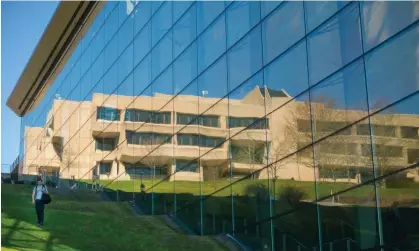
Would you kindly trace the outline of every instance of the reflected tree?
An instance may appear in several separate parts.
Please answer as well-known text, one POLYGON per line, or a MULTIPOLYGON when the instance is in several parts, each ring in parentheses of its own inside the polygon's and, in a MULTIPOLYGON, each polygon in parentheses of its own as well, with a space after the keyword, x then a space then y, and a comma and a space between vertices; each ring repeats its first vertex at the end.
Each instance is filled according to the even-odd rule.
MULTIPOLYGON (((371 171, 371 175, 373 178, 373 168, 376 168, 378 176, 382 176, 391 171, 398 168, 397 160, 403 157, 402 147, 393 145, 394 140, 397 136, 396 127, 394 125, 398 119, 396 114, 378 114, 371 118, 372 125, 369 129, 373 139, 373 148, 371 148, 371 144, 366 144, 362 146, 363 155, 369 155, 374 157, 364 158, 364 165, 371 171)), ((379 183, 384 188, 386 183, 386 179, 381 179, 379 183)))
MULTIPOLYGON (((274 182, 278 178, 278 172, 282 166, 293 163, 307 167, 316 168, 328 178, 335 181, 343 175, 344 173, 349 182, 351 178, 351 167, 354 163, 353 156, 357 155, 357 146, 353 143, 352 128, 341 129, 348 125, 347 118, 347 111, 340 109, 333 99, 326 97, 318 97, 310 102, 296 102, 289 105, 280 130, 272 139, 269 156, 270 160, 269 172, 274 182), (325 139, 311 147, 301 150, 303 148, 324 137, 325 139), (342 130, 337 133, 330 135, 338 130, 342 130), (313 162, 313 152, 315 157, 313 162)), ((300 175, 298 168, 298 176, 300 175)))
POLYGON ((62 171, 66 170, 69 174, 74 167, 76 167, 76 164, 73 157, 72 156, 70 146, 64 148, 62 156, 62 167, 61 171, 62 171))
POLYGON ((255 173, 259 167, 260 168, 263 163, 264 149, 264 143, 255 139, 250 132, 244 131, 246 140, 245 143, 240 142, 232 144, 231 149, 231 153, 233 162, 247 164, 247 168, 249 168, 249 172, 252 173, 252 179, 256 179, 257 177, 255 173))

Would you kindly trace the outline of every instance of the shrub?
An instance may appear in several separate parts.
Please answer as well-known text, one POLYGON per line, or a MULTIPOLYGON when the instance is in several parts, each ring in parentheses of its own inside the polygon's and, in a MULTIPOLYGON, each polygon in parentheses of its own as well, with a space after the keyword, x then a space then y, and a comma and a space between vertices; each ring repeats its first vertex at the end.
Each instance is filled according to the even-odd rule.
POLYGON ((419 183, 415 182, 413 179, 405 178, 403 179, 398 179, 386 180, 385 182, 386 188, 419 188, 419 183))
POLYGON ((291 186, 289 186, 281 188, 279 198, 281 200, 285 200, 292 206, 296 205, 298 203, 307 196, 307 193, 299 188, 291 186))
POLYGON ((11 178, 6 178, 2 179, 3 181, 3 183, 7 184, 11 184, 12 183, 11 180, 12 182, 11 178))
POLYGON ((269 191, 267 187, 263 184, 250 184, 245 187, 244 192, 247 196, 253 196, 257 198, 257 200, 265 200, 269 199, 269 191))

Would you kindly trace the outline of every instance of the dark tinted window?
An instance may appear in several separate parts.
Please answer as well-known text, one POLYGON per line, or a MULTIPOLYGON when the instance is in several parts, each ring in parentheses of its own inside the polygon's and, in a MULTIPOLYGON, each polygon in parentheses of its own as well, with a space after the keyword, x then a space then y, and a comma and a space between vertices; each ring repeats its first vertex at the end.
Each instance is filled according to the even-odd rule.
POLYGON ((193 172, 197 172, 198 168, 198 164, 197 160, 176 160, 176 171, 184 171, 193 172))
POLYGON ((408 149, 407 152, 408 158, 408 162, 409 164, 414 163, 415 163, 419 162, 419 149, 408 149))
POLYGON ((297 127, 299 132, 311 132, 311 128, 310 121, 306 120, 302 120, 298 119, 297 122, 297 127))
POLYGON ((339 166, 325 165, 319 167, 320 178, 337 179, 354 179, 356 176, 357 172, 356 168, 352 167, 344 166, 339 166))
POLYGON ((171 142, 171 135, 167 134, 147 133, 142 132, 138 132, 126 131, 126 136, 128 144, 149 145, 170 144, 171 142))
POLYGON ((414 139, 418 139, 419 137, 419 128, 417 127, 408 127, 405 126, 401 127, 401 136, 404 138, 414 139))
MULTIPOLYGON (((370 133, 373 134, 375 136, 394 137, 396 136, 395 130, 396 132, 396 127, 392 126, 380 125, 372 125, 372 130, 374 130, 370 133)), ((368 135, 370 134, 369 125, 367 124, 357 125, 357 134, 360 135, 368 135)))
POLYGON ((113 163, 107 163, 101 162, 99 165, 100 174, 109 174, 111 172, 112 164, 113 163))
POLYGON ((264 118, 259 119, 261 118, 242 117, 244 118, 236 117, 229 117, 228 120, 228 127, 231 128, 244 127, 248 127, 248 129, 262 129, 269 128, 269 120, 264 118))
POLYGON ((125 163, 125 169, 127 174, 132 178, 137 178, 135 179, 142 178, 146 179, 154 177, 153 176, 153 171, 154 169, 154 174, 157 176, 165 174, 166 166, 156 166, 155 163, 146 164, 144 163, 134 163, 136 164, 125 163))
POLYGON ((96 149, 104 151, 111 151, 115 149, 116 145, 116 139, 114 138, 97 138, 95 139, 96 143, 96 149))
POLYGON ((332 143, 328 142, 327 144, 321 144, 317 147, 320 147, 320 151, 322 154, 327 153, 331 154, 350 155, 357 155, 357 144, 353 143, 332 143))
POLYGON ((97 119, 107 120, 112 121, 116 120, 116 121, 120 120, 120 110, 115 108, 105 107, 98 107, 97 110, 97 119))
POLYGON ((192 134, 179 134, 177 135, 178 145, 189 145, 205 147, 222 147, 222 143, 223 143, 225 139, 223 138, 211 137, 202 135, 192 134))
POLYGON ((171 113, 169 112, 159 112, 142 110, 132 109, 128 109, 126 112, 125 117, 125 121, 140 122, 149 122, 157 124, 171 124, 171 113))
MULTIPOLYGON (((394 146, 379 145, 375 145, 375 155, 378 157, 402 157, 403 155, 402 151, 402 147, 394 146)), ((371 145, 367 144, 362 144, 361 147, 361 152, 363 156, 370 156, 371 154, 371 145)))
MULTIPOLYGON (((346 122, 337 122, 321 121, 317 121, 315 131, 318 132, 334 132, 348 125, 347 124, 346 122)), ((351 133, 350 128, 349 128, 339 132, 340 135, 350 135, 351 133)))
POLYGON ((219 116, 209 115, 200 115, 198 120, 198 115, 190 114, 186 114, 178 113, 177 116, 177 124, 187 125, 189 124, 206 126, 211 127, 220 127, 219 122, 219 116))

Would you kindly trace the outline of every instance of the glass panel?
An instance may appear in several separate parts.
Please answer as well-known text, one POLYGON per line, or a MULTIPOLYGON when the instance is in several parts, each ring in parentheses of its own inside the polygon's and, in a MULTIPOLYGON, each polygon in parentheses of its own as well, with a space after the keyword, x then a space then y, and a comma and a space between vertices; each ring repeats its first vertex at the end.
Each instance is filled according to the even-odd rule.
POLYGON ((262 24, 262 35, 264 51, 263 52, 263 61, 265 66, 267 64, 278 56, 304 36, 304 11, 302 2, 290 2, 282 5, 272 14, 265 19, 262 24))
POLYGON ((111 40, 115 33, 117 32, 118 28, 118 6, 116 6, 116 7, 112 12, 108 18, 106 19, 104 27, 105 27, 105 38, 104 36, 105 43, 106 43, 111 40))
POLYGON ((134 96, 140 95, 151 83, 151 55, 149 55, 138 65, 136 67, 134 71, 134 96))
POLYGON ((319 214, 321 218, 322 234, 322 243, 323 249, 344 250, 358 250, 375 249, 379 248, 379 235, 377 213, 374 188, 373 184, 369 185, 365 185, 338 195, 329 195, 326 200, 323 200, 318 203, 319 214), (345 206, 349 204, 351 206, 345 206))
MULTIPOLYGON (((176 138, 176 144, 174 148, 174 163, 176 172, 173 177, 175 184, 176 208, 176 216, 190 227, 194 232, 201 233, 200 203, 198 199, 201 193, 202 169, 199 159, 200 149, 200 143, 204 140, 200 134, 199 126, 192 123, 188 125, 179 125, 175 126, 176 138)), ((199 110, 198 99, 198 90, 197 81, 194 81, 191 85, 187 86, 183 91, 178 94, 174 100, 174 112, 185 112, 192 115, 197 115, 199 110)))
POLYGON ((374 110, 382 108, 418 90, 419 90, 417 83, 419 79, 417 72, 418 55, 411 51, 417 51, 419 47, 419 25, 404 32, 396 39, 390 41, 383 46, 369 54, 365 59, 369 98, 370 109, 374 110))
POLYGON ((119 53, 122 53, 126 47, 130 44, 133 38, 134 26, 134 15, 127 17, 125 21, 120 28, 118 32, 118 47, 119 53))
MULTIPOLYGON (((331 77, 322 82, 311 89, 311 111, 314 124, 315 140, 319 139, 339 130, 348 125, 367 116, 367 95, 365 89, 365 75, 363 69, 363 61, 359 60, 340 71, 331 77)), ((350 135, 353 133, 348 129, 340 133, 350 135)))
MULTIPOLYGON (((208 103, 209 103, 207 107, 216 102, 227 94, 227 65, 226 58, 227 57, 223 56, 202 74, 198 78, 199 91, 199 96, 204 97, 208 97, 208 103)), ((203 112, 204 110, 200 110, 203 112)))
POLYGON ((320 2, 314 1, 309 1, 305 3, 306 23, 307 32, 310 32, 333 15, 342 8, 348 4, 348 1, 324 2, 318 1, 320 2))
MULTIPOLYGON (((271 214, 271 208, 269 186, 269 180, 259 171, 255 171, 247 176, 247 177, 232 185, 233 200, 234 224, 234 236, 247 246, 251 247, 253 249, 263 250, 264 249, 272 249, 272 245, 271 224, 270 220, 266 221, 262 221, 270 218, 271 214)), ((233 170, 233 175, 239 170, 233 170)))
MULTIPOLYGON (((172 23, 172 1, 166 1, 158 11, 153 17, 152 26, 152 46, 154 46, 168 31, 171 27, 172 23)), ((154 5, 158 3, 153 1, 152 5, 155 6, 154 5)))
MULTIPOLYGON (((176 58, 179 54, 183 52, 188 45, 196 38, 196 4, 194 4, 181 18, 175 25, 173 28, 173 35, 174 39, 173 43, 174 57, 176 58)), ((180 4, 189 3, 187 2, 176 2, 174 6, 178 6, 180 4)))
POLYGON ((254 29, 243 39, 232 48, 228 53, 228 71, 229 85, 231 89, 233 89, 244 81, 246 80, 259 70, 262 66, 262 48, 260 36, 260 25, 254 29))
MULTIPOLYGON (((177 22, 178 19, 183 15, 187 15, 189 14, 184 14, 194 2, 195 1, 178 1, 173 4, 173 23, 177 22)), ((196 6, 192 7, 193 8, 197 7, 196 6)), ((189 11, 191 11, 190 9, 189 11)), ((179 22, 181 22, 180 20, 179 22)))
POLYGON ((142 61, 146 55, 149 55, 149 52, 151 48, 151 27, 150 23, 143 28, 139 34, 137 34, 133 42, 134 44, 134 65, 136 65, 142 61))
MULTIPOLYGON (((105 58, 104 53, 103 51, 98 57, 94 63, 93 62, 92 67, 90 73, 91 73, 92 89, 95 88, 102 79, 104 71, 104 62, 105 58)), ((103 84, 101 87, 103 88, 103 84)))
POLYGON ((104 85, 103 86, 103 93, 109 95, 110 95, 117 91, 116 90, 118 83, 118 62, 115 62, 110 69, 107 70, 103 78, 104 85))
POLYGON ((105 71, 107 70, 114 65, 114 63, 118 56, 118 37, 116 36, 114 36, 112 40, 108 43, 105 49, 105 53, 104 57, 105 57, 104 63, 104 67, 105 71))
POLYGON ((165 1, 152 1, 152 14, 153 14, 161 7, 164 2, 165 1))
POLYGON ((129 15, 133 12, 135 2, 129 1, 121 1, 119 4, 119 23, 119 27, 121 28, 127 20, 129 15))
POLYGON ((267 91, 273 91, 273 96, 284 97, 295 96, 305 91, 308 87, 307 56, 305 46, 305 40, 285 54, 274 61, 264 69, 264 76, 265 82, 269 90, 267 91))
MULTIPOLYGON (((214 182, 210 182, 207 186, 209 190, 212 186, 221 183, 220 189, 209 195, 204 197, 202 202, 203 210, 203 234, 209 235, 212 234, 224 234, 233 232, 232 223, 233 222, 232 207, 231 186, 223 187, 229 183, 228 177, 224 180, 218 180, 214 182)), ((226 174, 229 175, 229 170, 226 174)))
MULTIPOLYGON (((226 16, 228 40, 227 45, 228 48, 234 44, 248 32, 254 25, 260 21, 260 2, 234 2, 227 10, 226 16)), ((258 35, 260 37, 260 29, 258 35)))
POLYGON ((105 45, 104 35, 105 33, 105 26, 102 26, 100 30, 95 34, 95 37, 94 37, 90 47, 89 48, 92 54, 92 60, 95 61, 95 60, 99 55, 102 51, 105 45))
POLYGON ((118 68, 118 82, 116 83, 121 84, 128 77, 133 70, 133 45, 129 45, 117 61, 118 65, 117 70, 118 68))
POLYGON ((224 2, 220 1, 197 1, 197 28, 198 34, 199 34, 205 30, 217 17, 224 10, 225 6, 224 7, 224 2))
POLYGON ((152 214, 151 194, 151 190, 156 178, 155 173, 159 172, 155 170, 161 170, 156 166, 155 158, 151 153, 159 142, 163 144, 170 144, 170 133, 162 133, 158 135, 154 135, 151 124, 153 112, 152 87, 147 85, 138 95, 140 95, 134 99, 133 105, 129 106, 126 112, 126 119, 128 115, 133 121, 133 123, 126 123, 126 130, 132 130, 133 133, 125 132, 128 145, 128 151, 125 165, 126 175, 133 180, 138 180, 135 184, 135 191, 139 192, 136 196, 136 203, 145 213, 152 214), (142 144, 130 144, 130 139, 139 140, 136 142, 142 144), (146 122, 144 123, 135 123, 136 122, 146 122))
MULTIPOLYGON (((227 73, 226 57, 224 56, 199 77, 198 81, 199 85, 199 99, 200 127, 199 127, 201 135, 218 138, 220 139, 216 148, 200 147, 200 160, 203 174, 202 193, 209 194, 221 189, 230 183, 230 168, 228 154, 228 145, 229 132, 226 121, 229 108, 227 94, 228 96, 227 73), (208 126, 207 121, 212 120, 213 122, 216 117, 219 126, 216 128, 208 126)), ((226 225, 225 221, 230 222, 228 225, 231 226, 231 205, 230 190, 232 188, 227 187, 223 191, 209 197, 203 201, 203 230, 204 234, 212 234, 222 233, 223 229, 226 225)))
POLYGON ((159 76, 160 73, 171 63, 172 59, 172 36, 170 32, 156 45, 151 53, 152 57, 152 79, 154 79, 159 76))
POLYGON ((135 16, 134 33, 135 34, 139 33, 143 28, 144 26, 148 21, 151 15, 151 1, 141 1, 137 4, 136 9, 134 16, 135 16))
MULTIPOLYGON (((371 127, 371 131, 374 154, 374 163, 378 177, 406 167, 410 164, 408 152, 409 149, 419 149, 419 139, 410 139, 402 138, 401 131, 401 126, 413 125, 417 123, 417 116, 419 112, 417 105, 415 105, 419 100, 419 94, 416 94, 406 99, 375 114, 371 118, 371 122, 374 126, 371 127), (382 128, 377 128, 379 126, 382 128)), ((416 174, 401 173, 394 177, 394 180, 415 179, 416 174)), ((371 148, 371 143, 367 142, 367 147, 371 148)), ((383 182, 390 182, 390 180, 384 179, 383 182)), ((385 188, 385 183, 380 184, 385 188)))
POLYGON ((196 43, 194 43, 184 51, 176 60, 173 65, 174 75, 174 86, 176 90, 181 90, 191 83, 191 81, 195 79, 197 75, 197 48, 196 43))
POLYGON ((418 10, 419 6, 418 2, 397 1, 395 2, 366 2, 361 3, 362 21, 362 26, 364 35, 363 39, 365 50, 369 50, 403 29, 415 21, 419 19, 419 14, 418 10))
MULTIPOLYGON (((173 70, 171 65, 153 82, 152 86, 153 90, 153 96, 156 96, 156 94, 159 94, 174 95, 174 90, 177 94, 182 89, 174 89, 173 80, 173 70)), ((159 100, 161 101, 159 102, 157 107, 159 108, 166 104, 170 98, 171 97, 167 97, 159 100)))
POLYGON ((261 96, 252 95, 252 92, 258 92, 263 85, 263 82, 257 82, 252 79, 247 82, 236 89, 229 94, 229 125, 230 142, 229 151, 229 156, 231 160, 232 174, 232 178, 239 178, 247 175, 251 175, 251 180, 256 180, 260 178, 254 172, 264 167, 266 163, 266 129, 265 108, 263 97, 261 96), (241 127, 233 126, 233 121, 244 122, 237 125, 241 127), (251 120, 243 116, 251 116, 251 120))
MULTIPOLYGON (((226 37, 225 28, 225 23, 224 16, 222 16, 216 20, 200 37, 198 40, 198 72, 201 72, 215 61, 221 54, 225 52, 226 48, 225 35, 226 37)), ((203 1, 198 3, 204 3, 203 1)), ((220 1, 216 3, 221 3, 220 1)), ((198 14, 199 17, 199 11, 198 14)))
POLYGON ((361 32, 359 24, 359 15, 358 4, 354 3, 351 4, 340 13, 311 34, 308 39, 309 60, 310 78, 310 85, 315 84, 340 68, 362 54, 361 36, 361 32))
POLYGON ((417 170, 414 168, 409 168, 406 166, 407 170, 399 172, 387 177, 385 181, 386 186, 380 186, 379 190, 380 198, 380 214, 382 221, 383 237, 386 248, 406 250, 412 249, 414 250, 418 242, 416 225, 411 223, 417 221, 417 217, 415 205, 410 202, 418 199, 417 189, 418 191, 418 183, 411 178, 413 176, 417 176, 417 170), (410 176, 409 178, 405 176, 410 176))
POLYGON ((282 1, 261 1, 261 13, 262 17, 260 18, 263 18, 273 11, 274 9, 282 3, 284 2, 282 1))
MULTIPOLYGON (((319 176, 318 193, 319 197, 322 197, 339 192, 362 182, 366 182, 373 177, 373 173, 371 153, 371 147, 364 148, 362 142, 368 142, 369 137, 362 137, 356 136, 355 132, 356 126, 352 126, 348 125, 348 126, 336 132, 332 135, 326 137, 314 146, 316 159, 319 170, 319 176)), ((313 133, 320 134, 317 130, 313 133)))

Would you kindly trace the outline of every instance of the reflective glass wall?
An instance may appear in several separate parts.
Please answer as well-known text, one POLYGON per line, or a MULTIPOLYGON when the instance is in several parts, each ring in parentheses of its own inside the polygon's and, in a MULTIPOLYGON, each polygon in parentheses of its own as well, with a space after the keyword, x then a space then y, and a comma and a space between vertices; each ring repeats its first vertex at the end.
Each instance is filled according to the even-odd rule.
POLYGON ((64 68, 36 109, 22 118, 21 137, 21 178, 44 174, 53 186, 84 188, 84 184, 101 184, 114 201, 133 200, 145 214, 171 214, 192 233, 203 235, 228 234, 253 250, 407 250, 419 247, 418 205, 419 196, 419 5, 415 2, 351 2, 199 1, 195 2, 126 1, 107 3, 84 36, 64 68))

